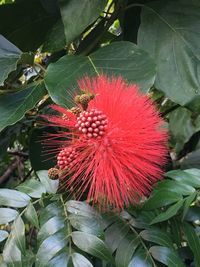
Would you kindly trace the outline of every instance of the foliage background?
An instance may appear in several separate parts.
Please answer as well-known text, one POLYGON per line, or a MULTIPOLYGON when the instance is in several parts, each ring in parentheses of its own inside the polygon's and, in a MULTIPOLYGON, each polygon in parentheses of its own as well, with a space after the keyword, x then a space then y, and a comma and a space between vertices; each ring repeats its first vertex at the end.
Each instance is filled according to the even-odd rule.
POLYGON ((200 197, 199 193, 200 183, 200 30, 200 4, 198 0, 189 1, 185 0, 162 1, 134 0, 28 0, 4 1, 0 6, 0 90, 0 206, 0 247, 1 251, 0 266, 40 267, 44 266, 105 267, 146 267, 167 266, 171 267, 200 266, 200 197), (53 102, 68 107, 72 106, 72 96, 78 79, 85 75, 95 75, 102 72, 111 75, 121 75, 130 82, 139 84, 142 91, 148 93, 154 100, 164 119, 171 135, 169 142, 169 160, 166 169, 166 179, 156 185, 150 197, 140 207, 131 207, 120 214, 100 214, 83 201, 75 201, 59 190, 58 181, 48 180, 47 169, 53 165, 53 160, 48 161, 42 156, 41 135, 50 129, 39 126, 39 115, 50 112, 48 105, 53 102))

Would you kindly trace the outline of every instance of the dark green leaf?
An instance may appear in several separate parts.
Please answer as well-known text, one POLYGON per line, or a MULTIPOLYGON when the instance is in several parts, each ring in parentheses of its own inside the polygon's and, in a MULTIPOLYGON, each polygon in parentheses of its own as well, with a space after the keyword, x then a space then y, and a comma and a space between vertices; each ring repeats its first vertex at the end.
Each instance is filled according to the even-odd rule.
POLYGON ((34 107, 37 102, 42 98, 45 93, 45 87, 43 83, 34 83, 36 84, 31 84, 29 85, 24 89, 18 92, 1 96, 0 97, 0 112, 1 116, 0 123, 0 131, 2 131, 6 126, 11 125, 22 119, 27 111, 34 107))
POLYGON ((0 242, 4 241, 9 235, 9 233, 8 232, 4 230, 0 230, 0 242))
POLYGON ((156 244, 168 247, 173 247, 173 243, 169 236, 169 234, 160 229, 157 229, 153 228, 155 229, 143 230, 144 231, 140 232, 140 236, 144 239, 151 242, 156 243, 156 244))
POLYGON ((165 211, 160 214, 151 221, 151 224, 154 224, 160 222, 165 221, 172 217, 176 215, 180 208, 183 206, 184 200, 179 200, 179 201, 171 206, 165 211))
POLYGON ((93 267, 93 266, 87 258, 82 255, 78 253, 73 253, 72 256, 72 260, 74 267, 93 267))
POLYGON ((39 225, 37 213, 32 203, 30 202, 25 213, 26 218, 28 219, 31 224, 37 228, 39 228, 39 225))
POLYGON ((10 72, 16 69, 17 65, 17 63, 20 57, 22 52, 15 46, 7 40, 1 35, 0 36, 0 66, 1 64, 0 73, 0 86, 3 85, 4 82, 10 72))
POLYGON ((20 184, 17 188, 18 190, 27 194, 33 198, 40 198, 43 193, 47 193, 46 192, 45 188, 41 182, 35 179, 29 179, 31 180, 26 180, 25 182, 20 184))
POLYGON ((163 189, 164 190, 155 191, 151 197, 145 202, 144 207, 145 210, 149 210, 157 208, 164 206, 166 206, 173 203, 178 201, 182 199, 182 197, 180 193, 176 192, 174 192, 163 189))
POLYGON ((192 112, 191 112, 185 108, 181 107, 178 108, 169 114, 169 128, 172 136, 176 142, 176 146, 175 147, 177 152, 179 152, 183 147, 183 146, 191 137, 197 130, 192 123, 192 119, 191 118, 192 112))
POLYGON ((87 75, 96 75, 103 72, 109 76, 116 75, 114 76, 120 75, 128 81, 133 82, 139 85, 143 91, 147 91, 153 84, 155 76, 155 66, 153 62, 146 52, 145 52, 132 43, 128 42, 116 42, 100 49, 94 53, 87 57, 79 56, 65 56, 63 57, 55 63, 49 65, 46 73, 45 82, 50 95, 53 101, 64 106, 68 106, 72 105, 72 95, 74 95, 74 89, 77 85, 77 80, 87 75))
POLYGON ((142 267, 149 267, 156 266, 154 262, 154 265, 152 265, 152 261, 149 255, 149 253, 146 249, 145 251, 141 246, 136 252, 133 257, 131 261, 128 266, 129 267, 137 267, 135 266, 142 267))
POLYGON ((196 197, 197 193, 198 192, 195 192, 193 193, 189 196, 186 198, 185 199, 183 212, 182 219, 183 220, 188 211, 189 208, 192 203, 196 197))
POLYGON ((59 232, 55 234, 50 236, 42 242, 37 253, 37 261, 36 259, 37 266, 41 266, 40 263, 41 263, 44 265, 48 263, 53 257, 67 245, 67 242, 66 237, 64 232, 59 232))
POLYGON ((15 220, 16 216, 17 218, 18 212, 16 210, 8 208, 0 208, 0 224, 6 224, 14 220, 15 220))
POLYGON ((184 223, 183 227, 184 231, 188 244, 191 249, 194 255, 195 265, 196 266, 200 266, 200 252, 199 254, 200 248, 200 239, 198 235, 196 233, 194 229, 190 224, 186 223, 184 223))
POLYGON ((111 262, 113 261, 112 254, 109 248, 102 240, 95 236, 90 234, 77 231, 73 232, 72 233, 72 239, 75 245, 80 249, 96 257, 106 261, 111 262))
POLYGON ((199 21, 200 23, 200 8, 199 1, 193 1, 190 3, 186 0, 180 0, 176 1, 165 1, 164 3, 160 1, 155 2, 149 5, 149 7, 144 6, 142 13, 142 22, 140 26, 138 42, 141 48, 145 49, 156 61, 158 67, 158 71, 155 86, 160 90, 164 91, 171 100, 182 105, 190 101, 198 94, 200 94, 199 74, 197 70, 199 68, 200 50, 198 44, 200 40, 199 21))
POLYGON ((92 23, 99 17, 105 6, 106 2, 105 0, 89 0, 75 1, 71 0, 67 1, 63 0, 59 0, 62 19, 63 20, 64 28, 66 39, 67 45, 71 42, 77 37, 92 23))
POLYGON ((200 207, 196 206, 191 206, 188 210, 184 219, 191 222, 198 220, 199 220, 200 216, 200 207))
POLYGON ((116 254, 115 260, 116 264, 116 267, 127 267, 130 262, 133 255, 136 249, 139 244, 140 240, 139 241, 139 236, 137 236, 132 233, 128 233, 123 239, 117 249, 116 254))
POLYGON ((69 257, 66 253, 62 253, 60 254, 57 256, 56 256, 48 262, 48 267, 56 267, 60 266, 65 267, 67 266, 68 267, 68 263, 69 257))
POLYGON ((197 150, 187 154, 180 163, 181 169, 198 168, 200 168, 200 164, 199 160, 200 156, 200 149, 197 150))
POLYGON ((50 193, 54 193, 52 194, 56 193, 57 189, 58 189, 59 181, 57 180, 53 180, 49 179, 48 174, 49 173, 45 170, 39 170, 41 171, 37 171, 37 174, 41 182, 44 186, 45 187, 47 192, 50 193))
POLYGON ((0 205, 12 207, 23 207, 27 206, 30 200, 30 197, 26 194, 21 192, 15 191, 17 190, 4 189, 0 189, 0 205))
POLYGON ((172 192, 176 192, 183 195, 189 195, 195 192, 194 186, 193 188, 192 186, 179 182, 180 181, 165 180, 157 184, 156 189, 156 190, 160 191, 161 190, 168 190, 172 192))
POLYGON ((196 169, 190 169, 186 170, 173 170, 166 173, 165 176, 166 176, 182 183, 184 183, 188 185, 192 186, 196 188, 199 188, 200 186, 200 170, 196 169))
POLYGON ((152 246, 149 251, 156 260, 170 267, 185 267, 185 266, 179 257, 175 250, 166 247, 158 246, 152 246))

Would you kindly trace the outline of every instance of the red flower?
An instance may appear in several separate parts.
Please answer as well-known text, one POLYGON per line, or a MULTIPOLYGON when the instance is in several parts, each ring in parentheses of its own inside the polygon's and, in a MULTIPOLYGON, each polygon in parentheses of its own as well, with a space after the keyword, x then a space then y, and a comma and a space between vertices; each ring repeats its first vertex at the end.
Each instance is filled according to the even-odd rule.
POLYGON ((65 176, 60 177, 66 182, 67 188, 75 191, 79 199, 85 191, 87 194, 87 200, 104 207, 111 206, 119 210, 130 204, 137 203, 142 197, 147 195, 151 189, 153 183, 162 178, 162 166, 166 160, 166 150, 167 134, 163 127, 163 122, 150 99, 139 91, 136 85, 127 84, 121 77, 115 78, 109 78, 103 75, 91 79, 87 77, 78 82, 82 94, 75 98, 80 110, 76 115, 72 112, 59 106, 53 105, 52 108, 60 112, 62 116, 52 116, 46 117, 52 124, 66 128, 49 139, 49 143, 60 146, 57 155, 57 165, 60 169, 65 171, 65 176), (62 137, 62 140, 57 140, 53 138, 62 137))

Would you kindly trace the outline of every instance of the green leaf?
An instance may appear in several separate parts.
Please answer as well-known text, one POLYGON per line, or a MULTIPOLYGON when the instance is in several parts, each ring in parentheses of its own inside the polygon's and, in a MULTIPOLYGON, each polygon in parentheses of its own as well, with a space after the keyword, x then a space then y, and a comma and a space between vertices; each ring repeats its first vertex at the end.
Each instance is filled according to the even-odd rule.
POLYGON ((129 232, 123 239, 120 243, 117 249, 116 254, 115 260, 116 264, 116 267, 127 267, 130 262, 133 255, 136 249, 139 244, 139 240, 138 236, 134 235, 134 234, 129 232))
POLYGON ((165 221, 172 217, 176 215, 180 208, 183 206, 184 200, 179 200, 179 201, 171 206, 165 211, 160 214, 151 221, 151 224, 154 224, 160 222, 165 221))
POLYGON ((72 239, 75 245, 80 249, 96 257, 106 261, 111 262, 113 261, 112 254, 109 248, 102 240, 95 236, 90 234, 77 231, 73 232, 72 233, 72 239))
POLYGON ((36 266, 41 266, 40 264, 44 264, 42 266, 46 264, 60 251, 67 245, 67 242, 66 237, 64 232, 59 232, 55 234, 50 236, 42 242, 38 250, 37 255, 36 266))
POLYGON ((45 187, 47 192, 50 193, 51 193, 55 194, 57 191, 59 185, 59 181, 57 180, 53 180, 49 179, 48 174, 49 173, 45 170, 39 170, 41 171, 37 171, 37 174, 41 182, 44 186, 45 187))
POLYGON ((149 210, 157 208, 164 206, 166 206, 173 203, 178 201, 182 199, 182 198, 181 194, 177 192, 173 192, 163 189, 164 190, 154 191, 154 192, 152 196, 146 201, 143 208, 146 210, 149 210))
POLYGON ((183 146, 186 142, 188 142, 191 137, 197 130, 194 126, 191 118, 192 112, 182 107, 180 107, 178 108, 169 114, 169 128, 172 136, 176 142, 176 146, 175 147, 177 152, 180 152, 178 151, 182 150, 183 146))
POLYGON ((180 0, 176 1, 165 1, 164 3, 159 1, 152 3, 142 8, 141 23, 139 30, 138 42, 140 47, 146 50, 155 60, 158 67, 156 81, 155 85, 157 89, 161 90, 173 101, 182 105, 190 101, 198 94, 200 94, 199 74, 197 70, 199 69, 200 50, 198 44, 200 41, 200 32, 199 28, 200 18, 200 8, 199 1, 193 1, 189 4, 187 0, 180 0))
POLYGON ((93 267, 93 266, 87 258, 82 255, 78 253, 73 253, 72 256, 72 260, 74 267, 93 267))
POLYGON ((1 116, 0 123, 0 131, 1 131, 6 127, 9 125, 12 125, 23 118, 26 112, 34 107, 37 102, 42 98, 45 93, 45 88, 44 83, 34 83, 36 84, 31 84, 29 85, 24 89, 18 92, 10 94, 0 96, 0 112, 1 116))
POLYGON ((17 218, 18 212, 16 210, 8 208, 0 208, 0 224, 6 224, 14 220, 15 220, 16 216, 17 218))
POLYGON ((185 267, 185 266, 179 257, 175 250, 166 247, 158 246, 152 246, 149 251, 156 260, 170 267, 185 267))
POLYGON ((186 215, 188 211, 190 206, 196 197, 197 196, 197 192, 195 192, 193 193, 186 198, 185 199, 183 211, 182 220, 184 220, 185 216, 186 215))
POLYGON ((64 28, 63 23, 61 19, 59 19, 53 26, 47 34, 45 38, 44 42, 42 46, 42 52, 55 52, 61 50, 65 47, 66 43, 65 35, 64 32, 64 28))
POLYGON ((200 164, 199 160, 200 156, 200 149, 198 149, 192 152, 187 154, 186 157, 183 158, 180 163, 181 169, 198 168, 200 168, 200 164))
POLYGON ((198 235, 196 233, 194 229, 190 224, 186 223, 183 224, 183 229, 189 246, 191 249, 194 255, 195 266, 200 266, 200 252, 199 254, 200 248, 200 239, 198 235))
POLYGON ((4 241, 9 235, 9 233, 8 232, 4 230, 0 230, 0 242, 4 241))
POLYGON ((46 189, 45 188, 41 182, 35 179, 29 179, 31 180, 27 180, 18 186, 17 187, 18 190, 27 194, 33 198, 40 198, 44 192, 45 193, 46 193, 46 189))
POLYGON ((142 230, 144 231, 140 232, 140 236, 144 239, 151 242, 155 243, 159 245, 173 248, 173 243, 169 236, 169 233, 167 233, 160 229, 149 229, 147 230, 142 230))
POLYGON ((197 221, 195 220, 199 220, 200 216, 200 207, 196 206, 191 206, 188 210, 188 212, 186 214, 184 219, 187 221, 192 222, 197 221))
POLYGON ((193 188, 192 186, 179 182, 180 181, 165 180, 163 181, 158 183, 155 188, 154 190, 159 190, 157 191, 163 190, 167 190, 172 192, 176 192, 180 194, 186 196, 184 195, 189 195, 195 192, 194 186, 193 188))
POLYGON ((39 228, 39 225, 37 213, 32 203, 30 202, 25 213, 26 218, 28 219, 31 224, 37 228, 39 228))
POLYGON ((65 224, 64 218, 59 216, 55 216, 50 219, 44 224, 42 226, 38 233, 38 242, 40 243, 50 236, 54 234, 63 228, 64 228, 65 224))
POLYGON ((166 173, 165 176, 166 176, 175 180, 182 183, 192 186, 196 188, 199 188, 200 186, 200 170, 196 169, 189 169, 187 170, 173 170, 166 173))
POLYGON ((53 267, 64 266, 62 267, 68 266, 69 256, 68 257, 67 253, 63 253, 59 254, 58 256, 56 256, 48 262, 48 267, 53 267))
POLYGON ((21 192, 15 191, 17 190, 5 189, 0 189, 0 205, 11 207, 19 207, 19 208, 27 206, 30 200, 30 197, 26 194, 21 192))
POLYGON ((10 234, 7 240, 3 250, 3 258, 6 263, 12 263, 13 265, 17 267, 18 266, 23 267, 20 265, 14 265, 14 262, 20 262, 21 264, 21 253, 16 243, 15 237, 11 234, 10 234))
POLYGON ((138 84, 143 91, 147 91, 153 84, 155 76, 155 66, 152 60, 147 53, 140 49, 132 43, 128 42, 115 42, 100 49, 86 57, 82 56, 73 56, 75 55, 64 56, 55 63, 50 64, 47 70, 45 78, 45 82, 50 95, 53 101, 64 106, 70 106, 73 102, 71 98, 74 94, 74 89, 77 85, 77 81, 87 75, 96 75, 103 72, 109 76, 116 75, 114 76, 120 75, 128 81, 138 84))
POLYGON ((1 35, 0 36, 0 66, 1 64, 0 73, 0 86, 2 86, 3 85, 5 80, 10 72, 16 69, 17 65, 17 63, 20 57, 22 52, 14 45, 11 43, 1 35))
POLYGON ((16 220, 14 222, 12 226, 12 235, 14 236, 16 244, 22 253, 25 255, 25 228, 23 220, 22 221, 21 216, 18 216, 16 220))
POLYGON ((45 224, 48 220, 55 216, 62 216, 63 213, 63 209, 61 207, 61 203, 57 201, 52 203, 40 210, 40 215, 39 220, 40 218, 40 223, 41 225, 45 224))
POLYGON ((128 266, 129 267, 137 267, 135 266, 142 267, 149 267, 156 266, 154 262, 153 261, 154 265, 152 265, 152 261, 149 255, 149 253, 146 249, 145 251, 142 247, 139 247, 139 248, 134 255, 131 261, 128 266))
POLYGON ((65 0, 59 0, 62 19, 64 25, 64 29, 66 38, 67 45, 71 42, 77 37, 92 23, 99 17, 105 6, 106 2, 105 0, 89 0, 75 1, 71 0, 66 2, 65 0))

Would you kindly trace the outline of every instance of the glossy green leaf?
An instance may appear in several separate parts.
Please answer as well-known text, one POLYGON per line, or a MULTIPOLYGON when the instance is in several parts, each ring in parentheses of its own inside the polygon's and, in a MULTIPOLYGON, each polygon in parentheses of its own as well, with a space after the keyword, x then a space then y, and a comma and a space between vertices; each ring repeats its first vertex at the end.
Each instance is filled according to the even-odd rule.
POLYGON ((25 226, 23 221, 19 215, 16 220, 14 222, 12 226, 12 233, 11 233, 13 236, 15 240, 16 244, 20 250, 21 252, 21 253, 25 255, 25 226))
POLYGON ((144 231, 140 232, 140 236, 145 240, 155 243, 162 246, 171 247, 173 248, 173 243, 168 233, 167 233, 160 229, 150 229, 146 230, 142 230, 144 231))
POLYGON ((56 254, 64 248, 67 244, 67 242, 66 237, 64 232, 59 232, 55 234, 50 236, 42 242, 38 250, 37 254, 37 258, 36 262, 38 267, 42 265, 42 264, 44 265, 48 263, 52 258, 56 256, 56 254))
POLYGON ((78 253, 73 253, 72 256, 72 260, 74 267, 93 267, 93 266, 87 258, 82 255, 78 253))
POLYGON ((190 185, 185 184, 178 181, 170 180, 165 180, 157 184, 156 189, 157 190, 168 190, 172 192, 176 192, 180 194, 186 196, 184 195, 189 195, 195 192, 195 188, 190 185))
POLYGON ((128 42, 115 42, 100 49, 86 57, 82 56, 75 56, 73 55, 61 57, 56 63, 50 64, 46 72, 45 81, 48 91, 53 101, 64 106, 70 106, 73 102, 72 96, 74 95, 74 91, 77 86, 77 80, 87 75, 96 75, 103 72, 109 76, 116 75, 114 76, 120 75, 128 81, 138 84, 143 91, 147 91, 153 84, 155 76, 155 67, 154 63, 147 53, 140 49, 132 43, 128 42))
POLYGON ((115 261, 116 263, 116 267, 127 267, 130 262, 133 255, 135 251, 139 244, 140 240, 139 241, 139 236, 134 235, 134 234, 129 232, 123 239, 120 243, 116 251, 115 261))
POLYGON ((184 157, 180 164, 182 170, 183 169, 196 168, 200 168, 200 164, 199 160, 200 156, 200 149, 198 149, 192 152, 187 154, 186 157, 184 157))
POLYGON ((37 228, 39 228, 39 223, 37 213, 32 203, 30 202, 25 213, 26 218, 28 219, 31 224, 37 228))
POLYGON ((16 216, 17 218, 18 212, 16 210, 8 208, 0 208, 0 225, 2 224, 6 224, 14 220, 15 220, 16 216))
POLYGON ((50 236, 54 234, 60 230, 65 226, 65 221, 63 217, 55 216, 50 219, 44 224, 43 224, 38 233, 38 242, 40 243, 50 236))
POLYGON ((89 0, 75 1, 71 0, 67 1, 63 0, 59 0, 60 8, 62 19, 64 25, 64 29, 66 38, 67 45, 71 42, 77 37, 92 23, 99 17, 105 6, 106 2, 105 0, 89 0))
POLYGON ((15 237, 14 236, 10 234, 7 240, 3 250, 3 258, 5 262, 5 263, 10 264, 17 262, 18 265, 14 265, 14 266, 18 267, 17 266, 23 267, 22 266, 18 264, 21 263, 21 253, 16 243, 15 237))
POLYGON ((8 232, 4 230, 0 230, 0 242, 4 241, 9 235, 9 233, 8 232))
POLYGON ((18 121, 22 119, 27 111, 34 107, 37 102, 42 98, 45 93, 45 88, 43 83, 34 83, 36 84, 31 84, 29 85, 24 89, 18 92, 10 94, 8 94, 0 96, 0 112, 1 116, 0 123, 0 131, 1 131, 6 127, 9 125, 13 125, 14 124, 18 121))
POLYGON ((200 207, 196 206, 191 206, 188 210, 186 214, 184 219, 185 219, 186 221, 193 222, 197 220, 199 220, 200 216, 200 207))
POLYGON ((182 220, 183 220, 188 211, 190 206, 196 197, 197 196, 197 192, 195 192, 193 193, 186 198, 185 199, 183 210, 182 220))
POLYGON ((155 60, 158 66, 157 71, 156 83, 155 84, 156 88, 163 91, 173 101, 182 105, 190 101, 198 94, 200 94, 199 73, 197 70, 199 69, 200 50, 198 45, 200 41, 200 32, 199 28, 200 16, 200 6, 198 0, 193 1, 189 3, 187 0, 179 0, 177 1, 165 1, 164 3, 160 1, 154 2, 142 8, 141 24, 139 30, 138 42, 140 47, 146 50, 155 60))
POLYGON ((64 253, 62 253, 57 256, 56 256, 48 262, 48 267, 56 267, 61 266, 65 267, 65 266, 69 267, 68 266, 69 257, 68 254, 63 252, 64 253))
POLYGON ((166 266, 173 267, 185 267, 181 259, 178 255, 175 250, 166 247, 158 246, 152 246, 149 251, 154 258, 158 261, 166 265, 166 266))
POLYGON ((77 231, 73 232, 72 233, 72 239, 75 245, 80 249, 94 256, 106 261, 111 262, 113 261, 112 254, 109 248, 102 240, 95 236, 90 234, 77 231))
POLYGON ((48 220, 55 216, 62 216, 63 212, 63 210, 60 202, 56 201, 58 202, 54 202, 48 205, 42 209, 40 211, 40 218, 39 216, 40 223, 41 225, 45 224, 48 220))
POLYGON ((10 72, 16 69, 18 60, 19 60, 22 52, 14 45, 11 43, 1 35, 0 36, 0 66, 1 64, 0 73, 0 86, 2 86, 5 80, 10 72))
POLYGON ((33 198, 40 198, 44 192, 45 193, 46 193, 46 189, 45 188, 41 182, 35 179, 29 179, 31 180, 27 180, 19 185, 17 188, 18 190, 27 194, 33 198))
POLYGON ((154 224, 160 222, 165 221, 172 217, 176 215, 180 208, 183 206, 184 200, 179 200, 179 201, 171 206, 165 211, 160 214, 151 221, 151 224, 154 224))
POLYGON ((180 193, 176 192, 174 192, 163 189, 164 190, 155 191, 151 197, 145 202, 144 207, 145 210, 149 210, 157 208, 164 206, 166 206, 173 203, 178 201, 182 199, 182 197, 180 193))
POLYGON ((131 261, 128 266, 129 267, 134 267, 138 266, 143 267, 149 267, 156 266, 155 263, 155 261, 154 263, 153 261, 154 265, 152 265, 152 260, 149 255, 149 252, 141 247, 140 247, 134 255, 131 261))
POLYGON ((195 266, 200 266, 200 252, 199 254, 200 248, 200 239, 195 230, 190 224, 186 223, 184 223, 183 228, 185 236, 189 246, 191 249, 194 255, 195 266))
POLYGON ((166 176, 182 183, 184 183, 188 185, 192 186, 196 188, 199 188, 200 186, 200 170, 196 169, 190 169, 186 170, 173 170, 166 173, 165 176, 166 176))
POLYGON ((19 208, 27 206, 30 200, 30 197, 26 194, 21 192, 15 191, 17 190, 5 189, 0 189, 0 205, 11 207, 19 207, 19 208))
POLYGON ((44 186, 45 187, 47 192, 50 193, 54 193, 52 194, 56 193, 57 190, 59 185, 59 181, 57 180, 53 180, 49 179, 48 174, 49 173, 45 170, 39 170, 41 171, 37 171, 37 174, 41 182, 44 186))

